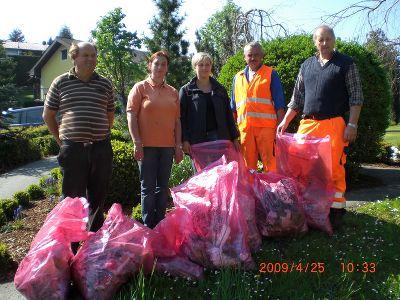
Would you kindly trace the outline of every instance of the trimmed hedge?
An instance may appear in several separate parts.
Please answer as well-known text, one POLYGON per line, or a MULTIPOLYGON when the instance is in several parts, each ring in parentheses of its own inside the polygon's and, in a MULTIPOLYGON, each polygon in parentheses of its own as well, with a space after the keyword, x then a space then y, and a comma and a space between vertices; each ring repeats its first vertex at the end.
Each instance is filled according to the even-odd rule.
POLYGON ((32 201, 33 200, 40 200, 44 198, 45 197, 45 193, 44 189, 40 186, 36 184, 33 184, 29 186, 26 191, 29 195, 32 201))
MULTIPOLYGON (((338 51, 353 57, 360 73, 365 101, 362 109, 359 123, 358 136, 356 142, 351 144, 349 148, 349 154, 346 165, 347 175, 349 179, 356 175, 361 163, 374 161, 380 152, 380 144, 385 133, 385 130, 389 124, 391 92, 386 72, 375 55, 364 47, 354 42, 345 42, 338 40, 336 44, 338 51)), ((315 53, 315 49, 313 43, 311 35, 296 35, 285 38, 268 41, 263 44, 263 48, 265 52, 264 63, 273 67, 278 73, 282 82, 286 103, 288 103, 291 97, 297 75, 301 64, 309 57, 315 53)), ((231 57, 223 67, 218 79, 226 88, 230 92, 233 78, 237 72, 244 68, 246 63, 243 58, 243 52, 239 51, 238 53, 231 57)), ((292 132, 297 130, 299 118, 293 121, 288 131, 292 132)))
POLYGON ((18 203, 20 205, 24 207, 26 207, 28 206, 31 199, 30 194, 28 192, 24 191, 18 191, 20 192, 15 192, 13 195, 13 199, 15 199, 18 203))
POLYGON ((112 179, 110 185, 110 189, 106 201, 110 204, 115 202, 124 203, 138 203, 140 191, 139 176, 139 172, 137 164, 133 157, 133 145, 130 143, 126 143, 115 140, 111 141, 113 152, 113 170, 112 179))
POLYGON ((9 253, 6 245, 2 243, 0 243, 0 267, 2 270, 6 270, 11 265, 13 260, 12 259, 10 254, 9 253))
POLYGON ((40 159, 44 156, 58 154, 59 148, 53 137, 49 133, 47 126, 38 126, 40 127, 18 128, 12 128, 8 130, 4 130, 0 131, 0 171, 8 170, 22 164, 40 159))
POLYGON ((4 225, 7 222, 7 218, 5 213, 3 209, 1 207, 0 209, 0 226, 4 225))
POLYGON ((0 202, 0 209, 3 210, 4 213, 7 219, 8 220, 12 220, 14 215, 14 211, 18 208, 18 201, 14 199, 1 199, 0 202))

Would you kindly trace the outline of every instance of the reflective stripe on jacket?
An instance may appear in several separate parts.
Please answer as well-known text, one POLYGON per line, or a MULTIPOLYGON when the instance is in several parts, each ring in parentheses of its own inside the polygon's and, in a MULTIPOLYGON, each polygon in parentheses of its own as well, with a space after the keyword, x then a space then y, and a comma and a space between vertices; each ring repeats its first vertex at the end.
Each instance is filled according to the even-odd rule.
POLYGON ((249 83, 243 71, 241 71, 236 74, 235 85, 235 97, 238 127, 240 131, 244 131, 249 127, 262 127, 275 128, 277 125, 277 117, 274 106, 270 89, 272 68, 264 65, 262 65, 255 74, 251 82, 249 83))

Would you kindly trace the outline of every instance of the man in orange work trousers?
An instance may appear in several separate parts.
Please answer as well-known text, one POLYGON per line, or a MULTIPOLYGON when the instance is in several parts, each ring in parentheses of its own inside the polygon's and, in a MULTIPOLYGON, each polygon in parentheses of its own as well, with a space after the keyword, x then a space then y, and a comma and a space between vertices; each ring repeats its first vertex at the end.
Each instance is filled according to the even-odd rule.
POLYGON ((275 150, 274 152, 276 130, 277 126, 284 116, 284 99, 282 85, 277 72, 271 67, 262 64, 262 60, 264 55, 261 45, 257 42, 251 42, 244 47, 244 58, 247 64, 244 70, 237 73, 233 80, 231 100, 231 108, 237 121, 240 133, 241 149, 247 167, 251 169, 257 169, 257 165, 259 156, 263 164, 264 171, 275 171, 276 167, 275 150))
POLYGON ((349 142, 353 142, 356 138, 357 132, 357 125, 363 101, 363 96, 359 74, 356 66, 351 57, 340 53, 334 49, 335 37, 333 29, 325 25, 317 28, 313 36, 314 43, 318 51, 316 55, 309 58, 302 64, 295 85, 294 91, 285 116, 277 128, 278 133, 283 133, 298 112, 302 110, 302 119, 297 133, 312 135, 316 137, 324 137, 328 134, 331 138, 332 156, 332 169, 333 181, 336 191, 330 213, 331 222, 335 227, 339 224, 345 212, 346 202, 344 195, 346 189, 345 174, 346 150, 349 142), (345 116, 349 112, 347 124, 345 116))

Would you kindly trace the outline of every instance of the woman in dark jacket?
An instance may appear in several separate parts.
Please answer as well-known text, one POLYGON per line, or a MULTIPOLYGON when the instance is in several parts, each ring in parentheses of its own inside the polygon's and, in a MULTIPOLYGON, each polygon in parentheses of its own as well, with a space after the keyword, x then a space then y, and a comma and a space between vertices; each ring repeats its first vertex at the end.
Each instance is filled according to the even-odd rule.
POLYGON ((190 145, 217 140, 231 140, 234 144, 236 150, 240 151, 239 135, 230 106, 229 98, 226 89, 215 79, 211 75, 212 63, 212 59, 210 55, 203 52, 199 52, 192 57, 192 65, 197 75, 188 83, 181 88, 179 93, 181 116, 183 151, 189 155, 191 151, 190 145))

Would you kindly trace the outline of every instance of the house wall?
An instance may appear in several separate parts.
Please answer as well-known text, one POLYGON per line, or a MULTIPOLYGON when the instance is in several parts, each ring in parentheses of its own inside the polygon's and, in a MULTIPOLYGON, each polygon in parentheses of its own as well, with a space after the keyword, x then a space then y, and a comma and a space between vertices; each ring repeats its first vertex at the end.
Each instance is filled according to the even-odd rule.
POLYGON ((66 72, 74 66, 71 60, 68 55, 66 60, 61 60, 62 54, 62 50, 69 50, 62 44, 48 61, 41 69, 41 98, 44 99, 51 84, 54 79, 58 76, 66 72))

